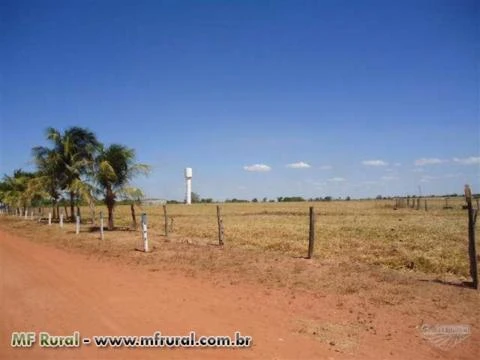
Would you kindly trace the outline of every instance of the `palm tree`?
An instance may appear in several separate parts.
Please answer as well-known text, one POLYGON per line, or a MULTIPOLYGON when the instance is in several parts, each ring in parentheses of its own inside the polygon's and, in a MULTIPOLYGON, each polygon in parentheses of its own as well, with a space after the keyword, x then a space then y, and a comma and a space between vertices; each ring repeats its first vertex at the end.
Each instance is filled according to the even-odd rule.
POLYGON ((12 207, 27 209, 25 208, 30 205, 36 194, 29 190, 29 183, 35 176, 35 174, 30 172, 26 172, 20 169, 16 169, 18 170, 14 170, 13 176, 9 176, 5 175, 2 183, 0 197, 2 202, 12 207))
POLYGON ((54 150, 39 146, 33 148, 32 151, 37 169, 37 177, 31 181, 31 187, 38 191, 43 191, 51 202, 53 217, 57 218, 59 214, 55 210, 57 209, 57 205, 61 195, 61 188, 64 180, 63 163, 60 155, 54 150))
POLYGON ((46 129, 46 137, 52 144, 54 148, 38 147, 34 148, 34 155, 37 160, 49 162, 50 170, 49 174, 55 177, 55 185, 61 189, 68 192, 70 202, 71 218, 73 221, 74 215, 75 199, 79 197, 73 186, 86 172, 88 165, 93 162, 96 153, 100 145, 94 133, 87 129, 74 126, 65 130, 63 134, 59 131, 51 127, 46 129))
POLYGON ((101 149, 95 161, 95 169, 94 173, 96 182, 102 191, 104 197, 104 201, 108 209, 108 230, 114 230, 113 211, 117 197, 127 193, 131 192, 130 184, 130 180, 138 174, 147 174, 151 168, 148 165, 135 163, 135 151, 125 146, 117 144, 113 144, 108 147, 101 149))

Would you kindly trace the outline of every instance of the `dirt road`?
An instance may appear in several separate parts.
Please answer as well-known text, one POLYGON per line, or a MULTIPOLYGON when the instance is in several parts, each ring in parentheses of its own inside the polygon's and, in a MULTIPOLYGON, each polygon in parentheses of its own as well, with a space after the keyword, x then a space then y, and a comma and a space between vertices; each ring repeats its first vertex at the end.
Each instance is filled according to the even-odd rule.
MULTIPOLYGON (((359 335, 359 344, 355 349, 343 350, 336 344, 329 344, 299 330, 299 324, 306 319, 317 321, 336 319, 339 323, 351 316, 352 310, 339 310, 330 296, 320 298, 306 294, 291 295, 287 291, 266 289, 259 286, 223 283, 208 279, 193 278, 182 274, 168 273, 103 261, 28 241, 0 230, 1 312, 0 337, 0 359, 111 359, 189 358, 292 359, 394 358, 443 358, 449 357, 432 348, 410 328, 413 319, 406 319, 380 313, 376 318, 378 333, 359 335), (34 346, 29 349, 11 348, 9 344, 12 331, 45 331, 57 335, 67 335, 76 330, 83 336, 104 335, 149 335, 157 331, 170 335, 183 335, 193 330, 202 335, 231 335, 236 331, 253 337, 253 347, 246 349, 128 349, 101 349, 89 344, 73 349, 47 349, 34 346), (384 338, 391 329, 397 329, 389 338, 384 338)), ((469 358, 469 348, 456 353, 461 358, 469 358)))

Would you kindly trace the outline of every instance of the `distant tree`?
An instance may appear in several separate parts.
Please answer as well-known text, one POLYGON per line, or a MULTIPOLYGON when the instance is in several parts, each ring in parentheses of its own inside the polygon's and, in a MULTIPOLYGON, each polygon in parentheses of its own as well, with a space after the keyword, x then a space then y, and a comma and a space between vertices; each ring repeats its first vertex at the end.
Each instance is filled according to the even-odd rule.
POLYGON ((382 195, 377 195, 376 198, 377 200, 381 200, 382 199, 382 195))
POLYGON ((199 194, 195 192, 192 192, 191 195, 191 202, 194 203, 199 203, 201 200, 201 198, 199 194))
POLYGON ((351 199, 350 195, 349 197, 348 195, 345 200, 348 201, 352 200, 351 199))
POLYGON ((253 198, 252 201, 253 203, 257 203, 258 201, 258 199, 257 198, 253 198))
POLYGON ((277 202, 282 202, 283 201, 283 197, 277 197, 277 202))
POLYGON ((331 201, 332 199, 332 197, 330 196, 325 196, 323 199, 323 201, 331 201))
POLYGON ((262 202, 266 203, 268 201, 267 197, 264 197, 262 200, 262 202))

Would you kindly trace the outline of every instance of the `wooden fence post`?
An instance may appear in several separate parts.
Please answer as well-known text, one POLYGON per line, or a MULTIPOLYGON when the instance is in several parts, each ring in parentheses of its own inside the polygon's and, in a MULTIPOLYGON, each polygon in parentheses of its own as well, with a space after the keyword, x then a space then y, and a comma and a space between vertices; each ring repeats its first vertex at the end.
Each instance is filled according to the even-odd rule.
POLYGON ((167 211, 167 207, 164 203, 163 207, 164 221, 164 233, 165 237, 168 237, 168 218, 167 211))
POLYGON ((475 226, 478 210, 473 208, 472 203, 472 193, 469 185, 465 185, 465 196, 467 204, 468 214, 468 231, 469 243, 468 250, 469 248, 470 268, 470 274, 472 278, 472 282, 473 288, 478 289, 478 280, 477 261, 475 243, 475 226))
POLYGON ((103 213, 101 210, 99 215, 100 217, 100 231, 101 239, 103 242, 104 238, 104 222, 103 213))
POLYGON ((417 198, 417 201, 416 210, 419 210, 420 208, 420 198, 417 198))
POLYGON ((64 214, 62 214, 64 213, 60 214, 60 218, 59 223, 60 227, 63 227, 63 220, 64 214))
POLYGON ((312 258, 314 250, 315 234, 315 214, 314 207, 310 207, 309 210, 309 240, 308 253, 307 258, 310 259, 312 258))
POLYGON ((224 229, 223 220, 221 216, 221 212, 220 207, 221 206, 217 205, 217 213, 218 231, 219 245, 222 246, 224 245, 224 229))
POLYGON ((424 207, 425 211, 428 211, 427 200, 425 197, 424 202, 424 207))
POLYGON ((52 225, 52 214, 50 211, 48 214, 48 225, 52 225))
POLYGON ((144 252, 149 252, 148 242, 147 227, 147 214, 145 213, 143 213, 141 218, 142 226, 142 232, 143 248, 144 252))

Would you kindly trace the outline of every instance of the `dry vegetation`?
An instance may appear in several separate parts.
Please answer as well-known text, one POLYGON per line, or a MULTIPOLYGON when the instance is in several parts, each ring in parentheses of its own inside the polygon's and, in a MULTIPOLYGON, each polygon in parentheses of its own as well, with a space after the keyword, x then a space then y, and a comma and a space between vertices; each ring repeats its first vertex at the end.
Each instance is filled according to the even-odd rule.
MULTIPOLYGON (((462 208, 464 201, 462 197, 448 201, 452 209, 444 209, 444 199, 428 199, 428 212, 424 211, 423 202, 420 210, 410 209, 393 210, 393 202, 388 200, 356 201, 341 201, 310 203, 272 203, 228 204, 222 205, 222 213, 224 220, 227 247, 277 252, 294 257, 306 256, 308 237, 308 207, 314 204, 317 215, 315 258, 325 260, 372 264, 397 269, 405 269, 437 274, 452 274, 462 278, 468 276, 467 235, 467 214, 462 208)), ((168 205, 170 240, 195 244, 215 244, 217 240, 216 205, 207 204, 197 204, 192 206, 176 205, 168 205)), ((136 211, 148 213, 149 233, 151 239, 163 239, 164 231, 163 210, 161 206, 144 206, 136 211)), ((114 212, 118 226, 129 227, 131 223, 130 210, 128 206, 118 206, 114 212)))

